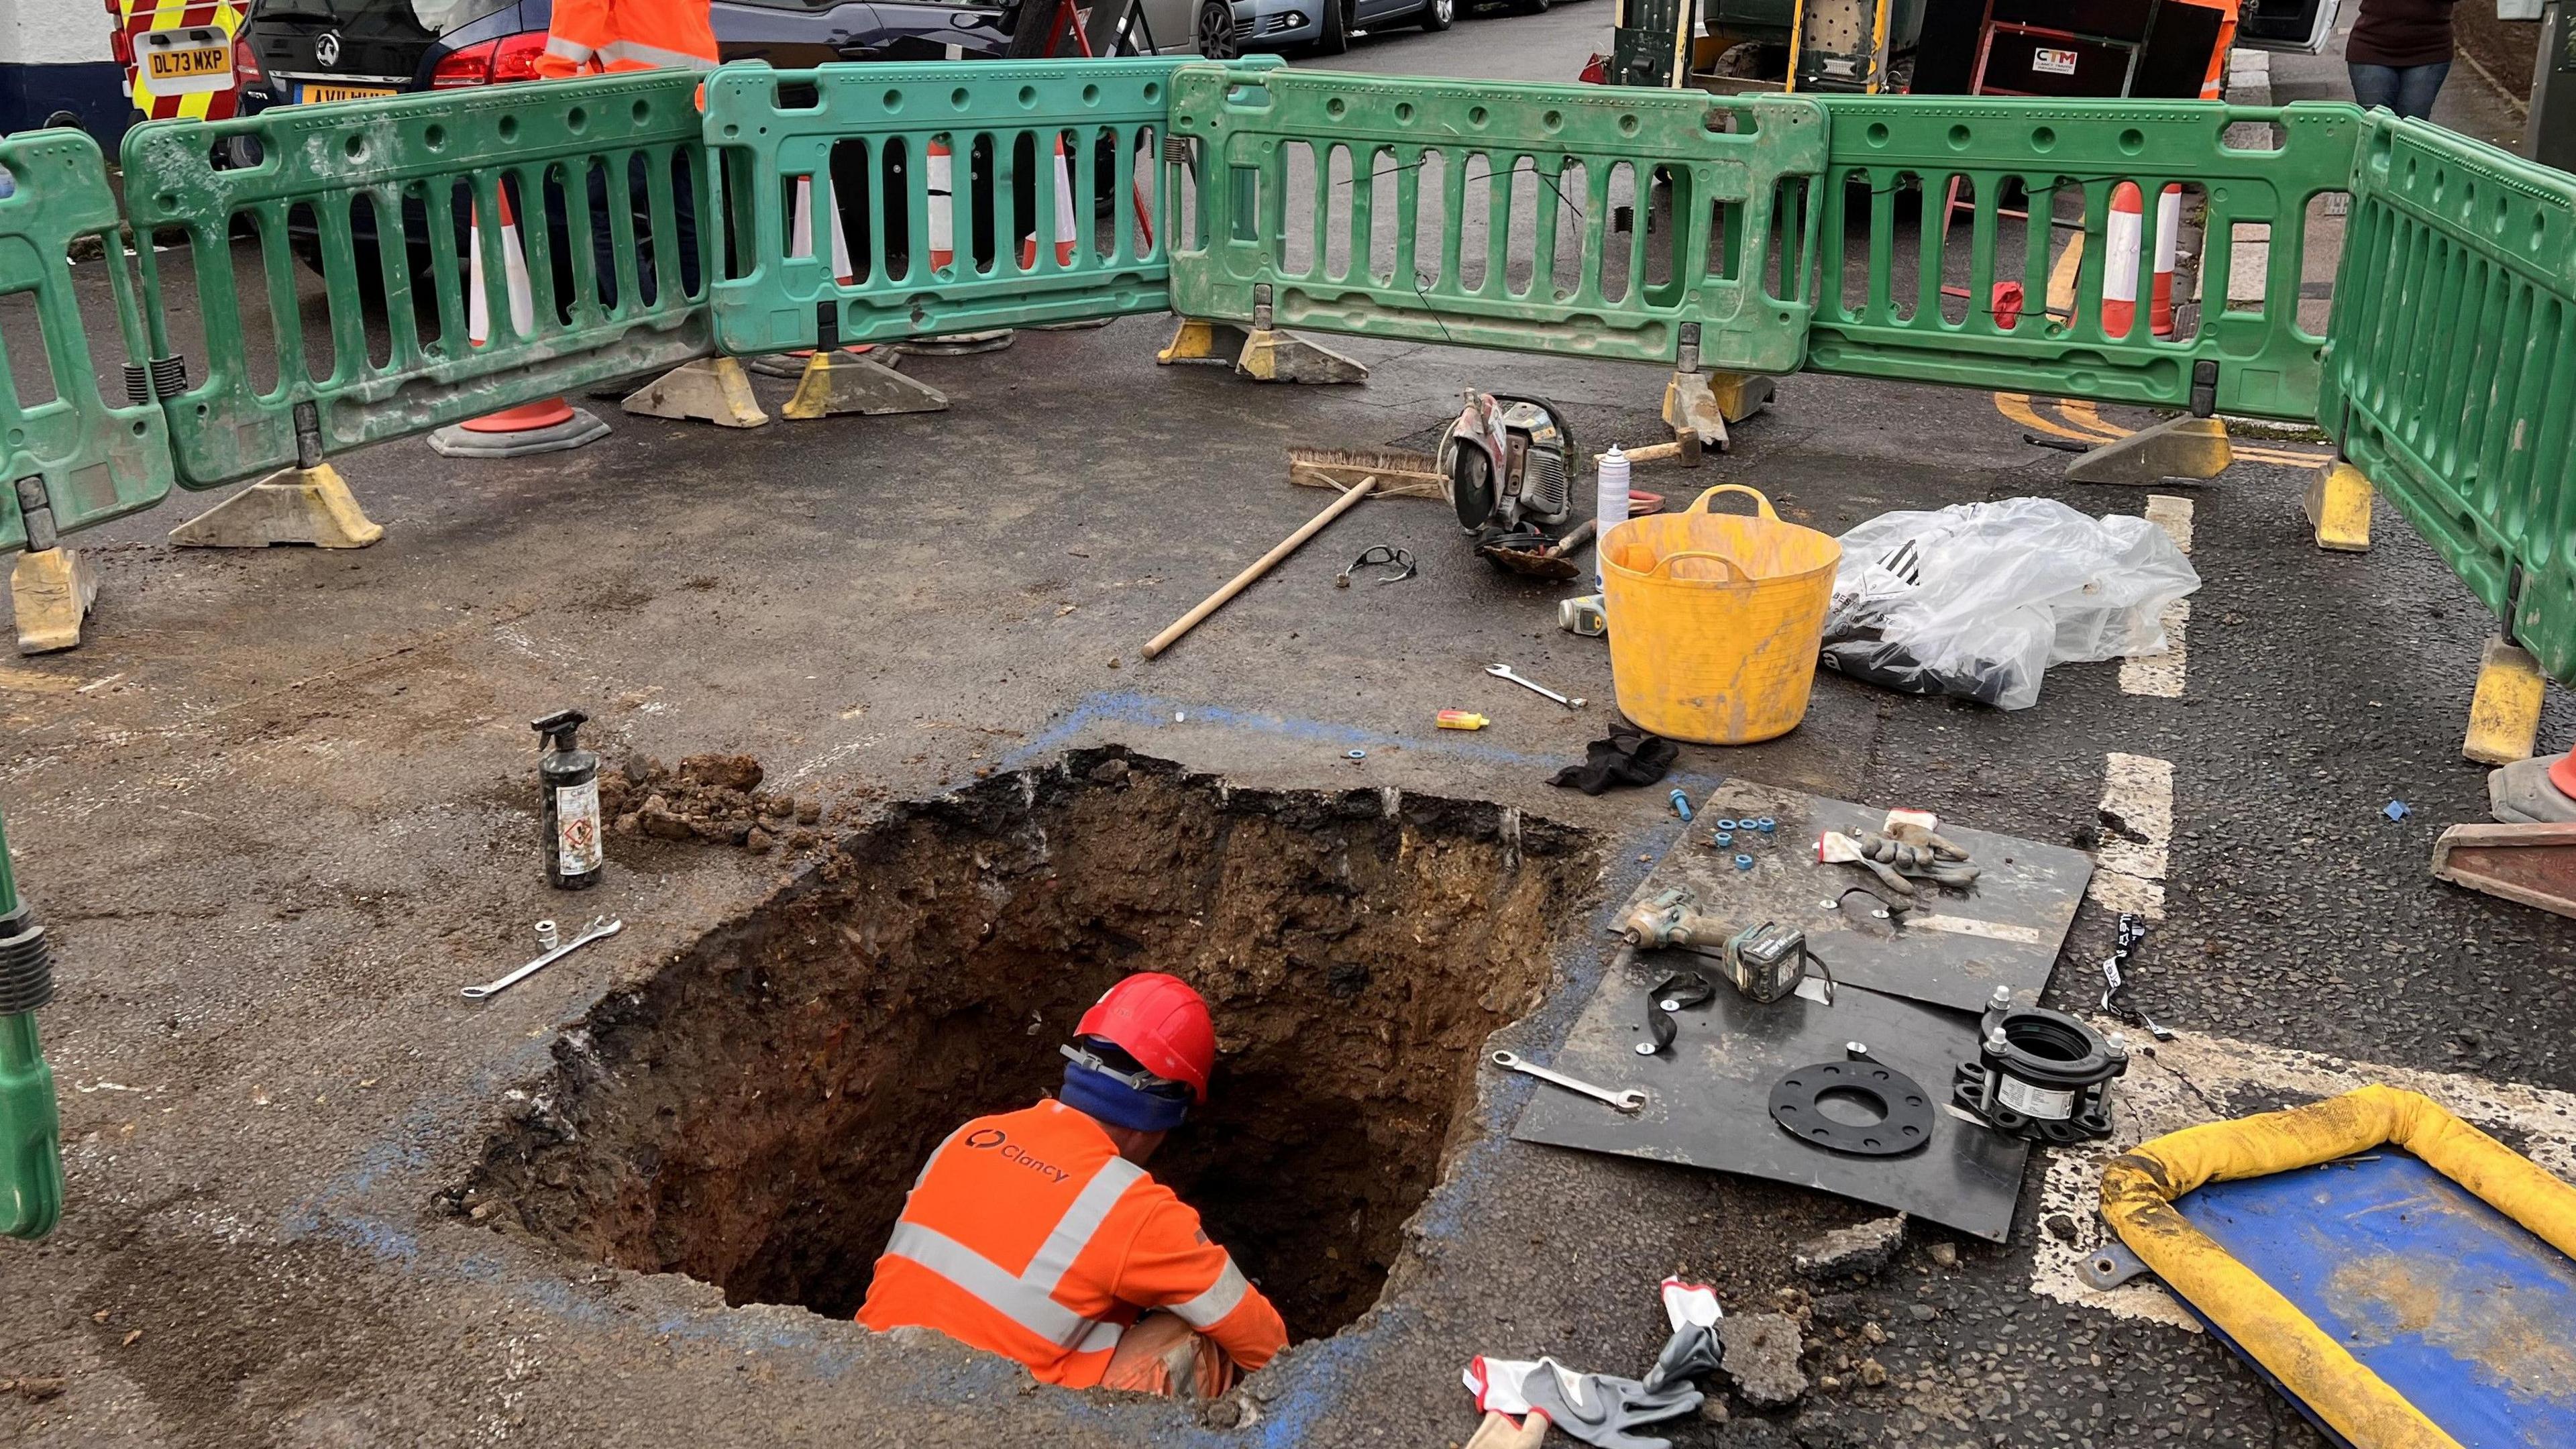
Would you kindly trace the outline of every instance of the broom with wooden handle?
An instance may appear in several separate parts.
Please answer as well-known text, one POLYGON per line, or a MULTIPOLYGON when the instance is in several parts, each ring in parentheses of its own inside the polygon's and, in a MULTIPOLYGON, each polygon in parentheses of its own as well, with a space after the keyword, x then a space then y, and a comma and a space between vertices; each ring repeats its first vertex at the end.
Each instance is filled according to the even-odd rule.
POLYGON ((1449 496, 1448 483, 1433 455, 1379 450, 1293 447, 1288 450, 1289 478, 1294 485, 1348 490, 1365 476, 1376 479, 1376 497, 1425 497, 1445 500, 1449 496))

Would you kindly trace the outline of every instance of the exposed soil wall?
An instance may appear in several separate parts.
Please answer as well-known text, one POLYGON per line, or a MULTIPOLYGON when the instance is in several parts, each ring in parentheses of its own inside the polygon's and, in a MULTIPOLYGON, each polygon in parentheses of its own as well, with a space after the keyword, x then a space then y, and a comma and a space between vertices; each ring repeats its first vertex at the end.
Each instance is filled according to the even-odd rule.
POLYGON ((1551 951, 1598 878, 1597 856, 1582 833, 1478 803, 1377 792, 1254 792, 1115 750, 1079 752, 1048 768, 990 779, 956 797, 898 807, 836 847, 747 918, 721 925, 642 988, 610 997, 557 1046, 557 1067, 525 1092, 453 1206, 497 1203, 506 1221, 581 1253, 645 1271, 680 1271, 722 1286, 730 1301, 797 1302, 834 1316, 854 1312, 905 1193, 931 1147, 966 1117, 1028 1104, 1060 1079, 1059 1045, 1106 986, 1134 970, 1170 970, 1208 995, 1221 1037, 1214 1098, 1150 1165, 1204 1213, 1211 1232, 1273 1294, 1300 1338, 1333 1332, 1372 1304, 1401 1248, 1401 1226, 1435 1182, 1486 1035, 1532 1006, 1551 977, 1551 951))

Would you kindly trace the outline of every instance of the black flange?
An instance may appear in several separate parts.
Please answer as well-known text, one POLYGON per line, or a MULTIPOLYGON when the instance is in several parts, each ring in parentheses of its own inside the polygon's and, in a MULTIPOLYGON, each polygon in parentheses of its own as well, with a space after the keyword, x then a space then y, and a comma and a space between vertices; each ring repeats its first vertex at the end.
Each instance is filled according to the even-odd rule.
POLYGON ((1769 1111, 1778 1125, 1803 1142, 1833 1151, 1866 1156, 1894 1156, 1918 1150, 1930 1141, 1934 1110, 1927 1092, 1909 1075, 1864 1057, 1849 1060, 1820 1062, 1790 1071, 1772 1088, 1769 1111), (1875 1109, 1880 1119, 1862 1126, 1836 1120, 1821 1109, 1820 1100, 1828 1095, 1843 1097, 1875 1109))

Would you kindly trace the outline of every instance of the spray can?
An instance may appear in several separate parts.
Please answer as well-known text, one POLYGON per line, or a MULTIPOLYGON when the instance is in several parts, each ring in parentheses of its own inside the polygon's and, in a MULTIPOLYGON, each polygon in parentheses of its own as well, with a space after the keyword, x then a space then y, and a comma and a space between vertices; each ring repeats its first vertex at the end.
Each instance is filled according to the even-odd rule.
POLYGON ((539 762, 543 802, 542 811, 547 879, 556 889, 584 890, 599 883, 605 865, 597 780, 599 756, 579 746, 576 732, 588 717, 577 710, 565 710, 531 722, 546 746, 539 762))
POLYGON ((1606 577, 1606 563, 1611 530, 1628 519, 1631 470, 1630 462, 1618 446, 1614 445, 1598 460, 1596 513, 1597 529, 1594 550, 1597 583, 1606 577))

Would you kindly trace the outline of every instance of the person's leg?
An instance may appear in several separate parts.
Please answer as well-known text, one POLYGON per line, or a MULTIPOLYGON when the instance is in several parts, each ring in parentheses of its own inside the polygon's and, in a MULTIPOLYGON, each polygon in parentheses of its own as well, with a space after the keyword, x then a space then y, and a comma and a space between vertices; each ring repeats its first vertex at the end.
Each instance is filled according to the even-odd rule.
MULTIPOLYGON (((587 188, 592 249, 599 303, 604 309, 615 309, 619 298, 615 248, 609 220, 612 188, 605 167, 587 167, 587 188)), ((649 275, 649 249, 639 244, 639 277, 649 275)))
POLYGON ((2364 109, 2378 107, 2394 109, 2397 100, 2399 71, 2393 67, 2350 63, 2348 67, 2356 103, 2364 109))
POLYGON ((1122 1335, 1104 1374, 1101 1387, 1189 1399, 1213 1398, 1231 1387, 1235 1375, 1232 1360, 1215 1341, 1195 1332, 1184 1320, 1163 1311, 1147 1314, 1122 1335))
POLYGON ((2401 117, 2428 120, 2435 101, 2451 67, 2451 62, 2445 61, 2405 68, 2397 72, 2397 96, 2391 108, 2401 117))

